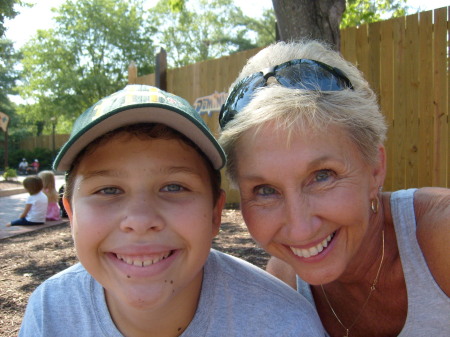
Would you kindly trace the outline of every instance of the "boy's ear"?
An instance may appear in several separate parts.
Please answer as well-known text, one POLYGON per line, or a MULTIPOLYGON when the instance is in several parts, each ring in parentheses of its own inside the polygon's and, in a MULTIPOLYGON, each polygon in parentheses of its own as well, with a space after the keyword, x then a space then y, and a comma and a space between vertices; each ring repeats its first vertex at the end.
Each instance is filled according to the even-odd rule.
POLYGON ((213 215, 212 224, 213 228, 212 232, 213 234, 213 238, 218 235, 221 223, 222 216, 222 212, 226 201, 226 194, 224 190, 221 190, 219 197, 214 207, 213 211, 213 215))
POLYGON ((70 222, 72 222, 72 218, 73 214, 69 200, 65 197, 63 197, 62 200, 64 207, 69 218, 70 222))

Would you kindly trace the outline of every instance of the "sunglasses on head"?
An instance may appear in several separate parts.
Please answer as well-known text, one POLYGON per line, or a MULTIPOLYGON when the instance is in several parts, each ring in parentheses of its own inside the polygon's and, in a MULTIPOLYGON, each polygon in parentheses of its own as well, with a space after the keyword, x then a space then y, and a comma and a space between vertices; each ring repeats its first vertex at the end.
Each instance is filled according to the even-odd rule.
POLYGON ((283 86, 288 88, 309 90, 314 91, 338 91, 346 89, 354 89, 350 81, 341 70, 318 61, 307 59, 295 59, 267 69, 244 78, 235 86, 225 102, 222 106, 219 117, 219 123, 222 129, 226 126, 226 124, 250 102, 253 94, 256 89, 267 85, 267 80, 273 76, 283 86))

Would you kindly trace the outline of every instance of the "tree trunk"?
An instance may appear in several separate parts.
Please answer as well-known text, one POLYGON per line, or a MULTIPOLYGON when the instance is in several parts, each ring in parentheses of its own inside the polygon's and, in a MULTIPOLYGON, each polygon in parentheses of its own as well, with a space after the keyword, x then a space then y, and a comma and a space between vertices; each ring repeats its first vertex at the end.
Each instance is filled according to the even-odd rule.
POLYGON ((340 34, 339 27, 342 16, 345 9, 345 0, 272 0, 277 20, 280 39, 284 41, 297 40, 304 38, 316 39, 324 41, 330 44, 335 50, 339 50, 340 46, 340 34))

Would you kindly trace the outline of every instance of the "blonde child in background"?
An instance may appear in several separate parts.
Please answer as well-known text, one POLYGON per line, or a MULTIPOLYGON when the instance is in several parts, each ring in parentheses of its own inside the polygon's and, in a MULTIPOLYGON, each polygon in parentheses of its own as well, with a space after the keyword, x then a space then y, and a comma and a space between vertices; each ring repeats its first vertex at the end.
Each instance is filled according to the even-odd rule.
POLYGON ((52 221, 61 220, 60 209, 58 202, 59 200, 59 195, 56 189, 55 184, 55 177, 52 171, 42 171, 37 175, 42 179, 43 185, 43 191, 48 199, 48 204, 46 218, 47 221, 52 221))

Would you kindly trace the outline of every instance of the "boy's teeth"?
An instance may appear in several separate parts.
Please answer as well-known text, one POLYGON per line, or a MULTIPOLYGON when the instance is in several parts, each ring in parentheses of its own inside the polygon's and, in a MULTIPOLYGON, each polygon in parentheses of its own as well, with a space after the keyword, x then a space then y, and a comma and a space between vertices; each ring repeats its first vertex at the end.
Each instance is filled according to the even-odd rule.
POLYGON ((158 256, 146 257, 133 257, 125 256, 118 254, 116 254, 117 258, 121 260, 130 265, 132 265, 140 267, 145 267, 159 262, 165 259, 170 255, 170 251, 165 253, 158 256))
POLYGON ((320 243, 313 247, 306 249, 294 248, 296 247, 290 247, 293 253, 298 256, 302 257, 307 258, 318 255, 325 248, 329 245, 328 244, 334 236, 334 233, 332 233, 320 243))

